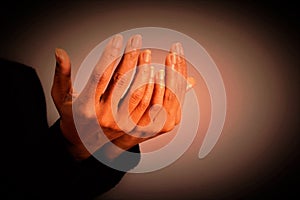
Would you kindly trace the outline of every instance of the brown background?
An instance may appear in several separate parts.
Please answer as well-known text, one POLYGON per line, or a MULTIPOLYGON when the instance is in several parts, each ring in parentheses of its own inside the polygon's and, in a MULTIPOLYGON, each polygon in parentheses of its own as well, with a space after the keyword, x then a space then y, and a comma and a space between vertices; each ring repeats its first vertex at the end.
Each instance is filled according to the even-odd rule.
MULTIPOLYGON (((41 80, 46 95, 49 126, 59 117, 50 96, 50 89, 55 66, 54 50, 57 46, 66 49, 70 55, 73 66, 73 77, 76 73, 76 70, 88 53, 100 42, 113 34, 137 27, 152 26, 174 29, 192 37, 204 47, 218 66, 224 80, 228 101, 227 117, 221 138, 211 153, 203 160, 198 159, 199 146, 205 133, 205 126, 201 128, 193 144, 181 158, 170 166, 155 172, 144 174, 127 174, 117 187, 98 199, 160 199, 164 198, 177 199, 253 199, 261 195, 274 196, 296 194, 297 185, 293 181, 299 180, 298 164, 299 128, 298 122, 299 100, 299 38, 297 30, 299 23, 299 11, 294 4, 275 3, 271 4, 238 3, 233 1, 211 3, 207 1, 196 3, 189 1, 166 1, 162 3, 155 1, 140 2, 136 1, 62 1, 52 1, 45 3, 22 4, 15 2, 1 5, 1 41, 0 57, 7 58, 24 63, 35 68, 41 80)), ((145 151, 155 145, 163 145, 164 137, 140 146, 145 151)), ((200 82, 197 86, 205 91, 204 83, 200 82)), ((208 98, 204 91, 203 98, 208 98)))

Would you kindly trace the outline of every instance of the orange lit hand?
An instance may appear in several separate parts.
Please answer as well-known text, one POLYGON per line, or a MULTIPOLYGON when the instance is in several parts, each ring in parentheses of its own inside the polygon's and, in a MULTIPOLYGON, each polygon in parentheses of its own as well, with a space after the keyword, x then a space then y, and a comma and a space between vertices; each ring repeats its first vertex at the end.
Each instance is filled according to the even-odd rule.
MULTIPOLYGON (((137 112, 138 117, 131 115, 133 123, 138 124, 127 134, 125 134, 113 140, 111 144, 106 147, 108 152, 114 152, 112 153, 107 153, 112 159, 120 154, 125 150, 127 150, 140 143, 170 131, 173 130, 176 125, 178 125, 181 119, 181 111, 186 91, 194 85, 194 79, 190 77, 187 79, 187 65, 184 57, 182 45, 179 43, 174 43, 165 60, 165 70, 161 69, 158 73, 156 73, 154 86, 148 84, 145 90, 143 99, 137 107, 142 112, 137 112), (147 99, 150 95, 152 100, 147 99), (153 87, 153 92, 149 89, 153 87), (138 115, 143 113, 143 115, 138 115)), ((131 111, 137 96, 137 92, 127 97, 134 100, 128 102, 130 106, 125 106, 125 110, 129 107, 130 112, 131 111)), ((124 124, 130 124, 127 119, 123 120, 124 124)), ((152 81, 153 75, 150 75, 150 83, 152 81)), ((145 69, 145 67, 138 66, 140 67, 137 69, 145 69)), ((142 97, 142 92, 141 94, 137 97, 142 97)), ((151 67, 149 71, 153 70, 151 67)))
POLYGON ((60 115, 60 124, 61 130, 65 138, 70 142, 69 149, 72 155, 79 160, 85 159, 107 142, 106 137, 115 144, 122 148, 122 150, 115 150, 113 145, 107 148, 107 157, 112 159, 118 156, 123 151, 128 149, 144 141, 171 130, 179 123, 181 111, 179 107, 184 98, 186 83, 185 79, 178 79, 174 72, 176 70, 186 78, 186 65, 183 57, 181 44, 172 45, 171 52, 166 59, 166 73, 160 72, 158 76, 154 77, 154 69, 150 67, 151 57, 151 52, 148 50, 140 52, 141 45, 141 36, 135 35, 128 40, 124 54, 120 62, 118 58, 122 47, 122 35, 116 35, 107 45, 102 55, 94 69, 83 91, 78 95, 73 92, 71 80, 71 67, 70 60, 66 52, 61 49, 56 49, 56 56, 57 62, 52 90, 52 96, 57 109, 60 115), (154 121, 152 123, 149 114, 149 109, 152 105, 156 105, 153 116, 154 121), (163 119, 165 122, 160 130, 155 130, 156 123, 163 119), (76 127, 73 112, 75 112, 76 120, 80 122, 80 126, 76 127), (102 75, 101 69, 105 69, 102 75), (131 76, 135 77, 131 82, 131 76), (168 90, 173 87, 174 91, 168 90), (166 109, 166 113, 161 110, 166 109), (137 65, 142 67, 135 68, 137 65), (146 126, 147 130, 142 127, 146 126), (80 137, 77 132, 81 133, 80 137), (103 131, 105 135, 101 134, 103 131))

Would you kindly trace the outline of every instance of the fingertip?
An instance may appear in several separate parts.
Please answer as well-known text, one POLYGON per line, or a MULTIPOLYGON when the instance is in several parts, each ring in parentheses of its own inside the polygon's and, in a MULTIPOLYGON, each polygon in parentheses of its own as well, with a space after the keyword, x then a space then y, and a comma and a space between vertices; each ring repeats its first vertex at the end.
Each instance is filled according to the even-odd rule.
POLYGON ((67 53, 64 49, 58 48, 56 48, 55 51, 55 56, 57 65, 56 66, 61 68, 61 73, 66 74, 70 74, 70 61, 69 57, 67 53))
POLYGON ((55 51, 55 53, 56 61, 60 64, 67 60, 68 59, 68 55, 67 55, 66 51, 60 48, 56 48, 55 51))
POLYGON ((139 65, 148 64, 152 63, 151 62, 151 50, 147 49, 143 51, 140 55, 139 61, 139 65))
POLYGON ((192 77, 188 77, 187 80, 187 90, 186 88, 187 91, 192 88, 196 85, 196 80, 192 77))
POLYGON ((179 42, 175 42, 177 43, 173 43, 170 49, 171 54, 172 53, 176 53, 178 55, 183 56, 184 54, 183 47, 181 43, 179 42))
POLYGON ((135 34, 134 37, 136 37, 140 39, 141 41, 142 39, 142 35, 140 34, 135 34))
POLYGON ((112 39, 112 44, 114 48, 121 48, 122 46, 123 40, 123 36, 120 34, 116 34, 112 39))
POLYGON ((133 42, 134 42, 136 43, 132 46, 137 46, 137 47, 141 45, 142 40, 142 36, 139 34, 137 34, 133 36, 133 42))
POLYGON ((133 50, 140 49, 142 45, 142 36, 139 34, 135 34, 137 35, 133 35, 130 39, 127 47, 127 51, 131 51, 133 50))
POLYGON ((164 69, 160 69, 158 73, 157 78, 158 81, 157 82, 159 83, 160 87, 165 87, 165 70, 164 69))
POLYGON ((61 63, 61 53, 62 49, 58 48, 55 48, 55 55, 56 61, 57 63, 61 63))
POLYGON ((114 38, 123 39, 123 35, 119 33, 118 33, 114 35, 114 38))

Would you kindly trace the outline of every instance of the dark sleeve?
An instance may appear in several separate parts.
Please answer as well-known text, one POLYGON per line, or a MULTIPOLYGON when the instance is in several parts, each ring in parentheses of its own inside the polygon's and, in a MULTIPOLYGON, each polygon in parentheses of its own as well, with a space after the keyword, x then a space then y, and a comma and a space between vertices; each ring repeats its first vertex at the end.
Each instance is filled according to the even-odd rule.
MULTIPOLYGON (((0 65, 3 75, 1 80, 2 90, 2 113, 5 120, 1 120, 1 141, 0 150, 1 154, 0 187, 1 198, 6 199, 75 199, 83 199, 87 200, 92 199, 114 187, 121 180, 125 173, 111 168, 98 161, 92 156, 81 162, 75 161, 65 149, 64 139, 59 128, 58 123, 56 123, 49 128, 47 121, 45 97, 40 81, 34 69, 25 65, 18 63, 0 59, 0 65)), ((139 161, 141 155, 137 154, 135 162, 129 164, 128 169, 134 167, 139 161)), ((130 151, 139 152, 139 146, 135 146, 130 151)), ((122 156, 115 161, 122 159, 122 156)))
MULTIPOLYGON (((49 146, 56 146, 55 151, 51 151, 53 158, 58 164, 57 168, 58 174, 64 178, 61 179, 67 182, 65 183, 59 183, 61 186, 63 191, 58 195, 61 197, 65 196, 70 198, 72 195, 72 199, 92 199, 100 195, 114 187, 122 178, 125 174, 125 172, 116 170, 107 166, 99 161, 93 156, 91 156, 87 159, 79 162, 74 160, 72 156, 68 152, 66 149, 66 142, 60 130, 59 125, 59 121, 58 119, 50 129, 50 133, 49 146), (66 184, 69 187, 65 187, 66 184)), ((125 162, 127 170, 134 168, 138 163, 140 159, 140 154, 136 154, 136 157, 128 163, 128 160, 124 159, 124 155, 121 155, 112 162, 125 162)), ((128 151, 139 153, 140 152, 138 144, 132 148, 128 151)), ((94 154, 102 154, 102 149, 100 149, 94 154)))

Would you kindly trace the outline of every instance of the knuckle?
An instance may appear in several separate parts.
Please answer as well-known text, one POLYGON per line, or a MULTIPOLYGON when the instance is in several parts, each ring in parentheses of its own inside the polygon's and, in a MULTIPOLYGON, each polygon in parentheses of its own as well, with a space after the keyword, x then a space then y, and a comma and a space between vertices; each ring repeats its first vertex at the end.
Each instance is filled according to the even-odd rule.
POLYGON ((125 56, 126 62, 130 62, 131 63, 135 62, 138 57, 139 53, 137 51, 133 50, 128 52, 125 54, 125 56))
POLYGON ((117 84, 117 86, 122 88, 122 87, 126 85, 128 81, 128 77, 122 74, 123 73, 116 72, 113 78, 115 84, 117 84))
POLYGON ((146 108, 149 106, 149 102, 150 102, 149 98, 145 97, 141 100, 141 101, 139 105, 142 110, 148 109, 146 108))
POLYGON ((93 73, 93 75, 91 77, 91 82, 93 85, 98 84, 98 83, 100 80, 102 76, 101 73, 97 72, 93 73))
POLYGON ((110 72, 107 70, 105 70, 101 76, 99 80, 101 81, 99 82, 105 81, 105 83, 108 79, 109 81, 110 76, 110 72))
POLYGON ((116 58, 117 56, 117 52, 115 51, 111 51, 113 50, 106 52, 102 58, 104 60, 102 60, 107 66, 111 64, 116 58))
POLYGON ((143 95, 141 91, 139 90, 131 94, 131 99, 132 103, 137 103, 142 99, 142 95, 143 95))
POLYGON ((168 101, 173 101, 175 96, 174 93, 169 90, 165 93, 165 99, 168 101))
POLYGON ((120 72, 116 72, 114 75, 113 79, 115 80, 113 81, 118 81, 122 78, 122 74, 120 72))

